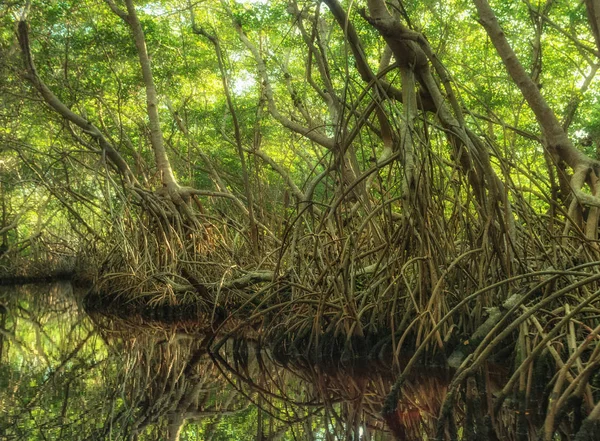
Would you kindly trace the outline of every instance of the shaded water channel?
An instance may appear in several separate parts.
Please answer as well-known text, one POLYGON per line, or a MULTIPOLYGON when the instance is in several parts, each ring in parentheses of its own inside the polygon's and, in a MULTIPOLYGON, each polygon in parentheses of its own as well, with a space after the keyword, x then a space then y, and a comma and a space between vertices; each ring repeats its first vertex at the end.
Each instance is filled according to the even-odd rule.
POLYGON ((283 356, 259 345, 261 328, 255 327, 219 340, 206 322, 166 319, 150 316, 127 319, 127 313, 111 316, 84 308, 84 290, 74 289, 69 282, 0 288, 0 440, 121 440, 355 440, 432 439, 435 424, 451 375, 447 370, 433 368, 418 369, 405 385, 403 398, 398 407, 399 426, 392 435, 381 417, 382 404, 393 383, 395 369, 383 358, 357 363, 347 358, 339 362, 317 363, 300 356, 283 356))

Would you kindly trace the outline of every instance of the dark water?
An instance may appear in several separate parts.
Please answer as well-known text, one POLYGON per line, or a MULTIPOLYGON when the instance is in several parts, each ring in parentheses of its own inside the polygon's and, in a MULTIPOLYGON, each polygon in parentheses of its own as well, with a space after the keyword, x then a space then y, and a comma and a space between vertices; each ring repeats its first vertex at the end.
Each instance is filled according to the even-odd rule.
MULTIPOLYGON (((257 345, 261 330, 247 330, 228 336, 215 353, 206 349, 218 345, 219 335, 208 335, 206 323, 131 319, 88 313, 82 308, 84 291, 75 289, 67 281, 61 283, 0 288, 0 440, 331 440, 394 440, 381 417, 381 406, 393 382, 392 367, 375 361, 359 366, 319 366, 301 358, 282 361, 257 345)), ((429 439, 448 383, 448 374, 423 372, 406 385, 398 413, 407 439, 429 439)))

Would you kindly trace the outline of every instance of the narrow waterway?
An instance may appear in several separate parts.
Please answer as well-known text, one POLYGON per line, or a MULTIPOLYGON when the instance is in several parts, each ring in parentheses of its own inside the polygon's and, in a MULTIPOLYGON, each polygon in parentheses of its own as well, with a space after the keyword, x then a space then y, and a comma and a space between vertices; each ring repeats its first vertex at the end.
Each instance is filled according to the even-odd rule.
MULTIPOLYGON (((254 328, 220 336, 206 321, 148 316, 109 315, 86 311, 83 300, 86 290, 74 288, 68 281, 53 284, 0 287, 1 314, 0 319, 0 440, 92 440, 117 439, 160 440, 380 440, 395 439, 381 417, 382 404, 393 382, 393 367, 380 360, 356 363, 346 357, 343 363, 318 364, 302 357, 281 357, 259 346, 261 330, 254 328)), ((450 377, 448 371, 433 369, 419 369, 407 385, 398 413, 405 439, 430 439, 450 377)))

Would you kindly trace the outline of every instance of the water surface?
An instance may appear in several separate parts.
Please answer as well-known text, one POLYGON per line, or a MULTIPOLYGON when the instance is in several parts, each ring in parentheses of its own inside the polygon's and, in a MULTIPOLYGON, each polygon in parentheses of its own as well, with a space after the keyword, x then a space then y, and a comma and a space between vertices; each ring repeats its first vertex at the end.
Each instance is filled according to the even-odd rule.
MULTIPOLYGON (((207 348, 218 346, 220 335, 211 334, 206 321, 180 320, 148 314, 142 317, 125 311, 113 317, 96 311, 88 313, 82 305, 85 290, 73 288, 69 281, 51 284, 0 287, 0 402, 0 440, 116 440, 383 440, 394 439, 381 418, 381 407, 393 381, 392 367, 383 362, 373 361, 354 366, 347 359, 344 365, 318 365, 302 357, 282 359, 259 347, 260 329, 229 335, 214 353, 207 348)), ((448 373, 421 370, 404 388, 404 397, 397 413, 406 439, 429 439, 448 383, 448 373)))

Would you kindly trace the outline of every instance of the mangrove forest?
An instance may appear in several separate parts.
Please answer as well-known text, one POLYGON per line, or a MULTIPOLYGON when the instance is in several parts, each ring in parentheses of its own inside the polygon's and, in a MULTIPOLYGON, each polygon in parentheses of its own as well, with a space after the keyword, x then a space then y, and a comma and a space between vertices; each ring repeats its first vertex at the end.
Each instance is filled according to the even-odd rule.
POLYGON ((600 0, 4 0, 0 2, 0 440, 255 441, 386 441, 599 441, 600 432, 600 0))

